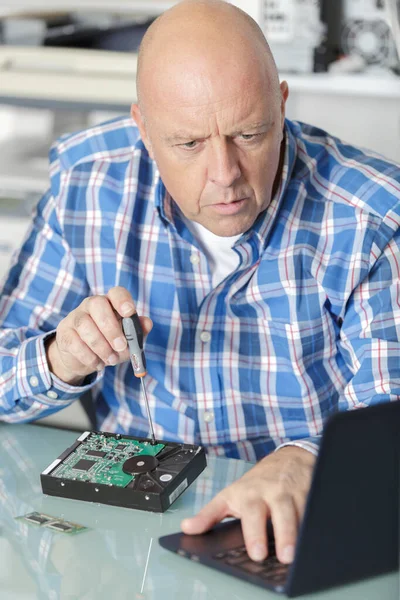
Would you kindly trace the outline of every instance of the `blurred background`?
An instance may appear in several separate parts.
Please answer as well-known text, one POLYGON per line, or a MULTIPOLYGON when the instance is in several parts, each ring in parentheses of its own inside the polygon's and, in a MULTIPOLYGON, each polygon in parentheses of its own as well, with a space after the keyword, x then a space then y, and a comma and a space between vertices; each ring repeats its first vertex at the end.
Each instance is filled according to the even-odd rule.
MULTIPOLYGON (((147 28, 157 16, 177 2, 148 0, 0 0, 0 224, 0 279, 6 274, 12 253, 19 245, 28 226, 32 207, 48 186, 48 149, 53 140, 61 134, 90 126, 116 116, 129 114, 130 106, 136 99, 135 75, 138 46, 147 28)), ((231 0, 234 4, 246 11, 260 24, 272 48, 281 78, 288 81, 290 92, 287 108, 288 118, 312 123, 351 143, 370 149, 400 163, 400 0, 231 0)), ((47 420, 57 425, 81 429, 90 425, 78 402, 47 420)))

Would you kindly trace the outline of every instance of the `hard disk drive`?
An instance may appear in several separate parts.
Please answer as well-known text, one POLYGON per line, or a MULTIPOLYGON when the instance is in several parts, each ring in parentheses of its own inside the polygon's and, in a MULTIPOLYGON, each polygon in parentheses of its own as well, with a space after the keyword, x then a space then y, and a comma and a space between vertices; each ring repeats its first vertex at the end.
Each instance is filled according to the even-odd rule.
POLYGON ((157 512, 164 512, 175 501, 206 467, 205 450, 199 446, 157 440, 155 444, 148 439, 104 432, 85 432, 41 473, 42 490, 46 494, 56 496, 157 512))

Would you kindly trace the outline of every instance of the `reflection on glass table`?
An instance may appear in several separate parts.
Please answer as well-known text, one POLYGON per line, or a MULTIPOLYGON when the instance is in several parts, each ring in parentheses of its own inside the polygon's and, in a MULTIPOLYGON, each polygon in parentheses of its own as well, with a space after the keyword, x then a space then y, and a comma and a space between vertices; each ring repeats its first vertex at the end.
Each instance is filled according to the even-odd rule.
MULTIPOLYGON (((163 600, 276 600, 279 596, 171 554, 159 546, 158 537, 179 531, 182 519, 195 513, 227 485, 242 476, 253 465, 238 460, 208 457, 208 467, 191 486, 164 514, 152 513, 42 495, 40 480, 40 472, 76 439, 77 433, 32 425, 0 425, 0 600, 92 600, 96 599, 163 600), (27 524, 14 518, 32 511, 38 511, 87 526, 91 530, 72 536, 27 524)), ((312 600, 393 600, 398 597, 398 574, 393 574, 312 596, 312 600)))
MULTIPOLYGON (((198 510, 229 482, 241 476, 252 465, 239 461, 210 458, 207 470, 165 514, 158 514, 43 496, 39 476, 46 463, 68 446, 77 437, 74 433, 27 425, 23 426, 0 426, 0 554, 5 558, 0 565, 0 598, 36 598, 40 599, 113 597, 118 590, 118 598, 152 598, 154 590, 175 585, 179 573, 169 570, 169 556, 165 562, 159 559, 163 552, 157 541, 159 536, 179 528, 180 519, 198 510), (34 510, 67 519, 91 527, 90 531, 73 537, 19 521, 14 518, 34 510), (19 578, 18 585, 11 578, 19 578)), ((201 583, 195 579, 186 591, 186 598, 197 598, 201 583)))

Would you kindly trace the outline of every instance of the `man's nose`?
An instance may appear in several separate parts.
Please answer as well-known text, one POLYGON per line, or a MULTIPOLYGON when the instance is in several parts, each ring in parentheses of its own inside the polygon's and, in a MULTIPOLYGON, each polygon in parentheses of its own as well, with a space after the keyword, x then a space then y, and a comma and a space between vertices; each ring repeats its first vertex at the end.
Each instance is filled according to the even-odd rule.
POLYGON ((208 172, 209 180, 216 185, 223 187, 230 187, 241 176, 241 172, 236 149, 228 140, 218 140, 212 147, 208 158, 209 162, 208 167, 208 172))

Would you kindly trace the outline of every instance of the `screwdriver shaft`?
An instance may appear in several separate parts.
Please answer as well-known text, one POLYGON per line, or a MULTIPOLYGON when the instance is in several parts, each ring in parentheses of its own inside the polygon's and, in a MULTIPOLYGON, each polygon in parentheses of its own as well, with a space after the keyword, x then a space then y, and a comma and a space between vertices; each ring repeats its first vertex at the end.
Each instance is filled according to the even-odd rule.
POLYGON ((155 445, 156 441, 152 419, 150 411, 149 403, 146 390, 144 383, 144 377, 140 377, 141 382, 141 386, 143 395, 145 402, 148 418, 150 426, 152 440, 152 444, 155 445))
POLYGON ((147 373, 146 362, 143 347, 143 342, 144 338, 141 324, 137 313, 136 313, 130 317, 126 317, 122 319, 122 327, 128 343, 132 367, 135 377, 140 378, 141 382, 142 393, 146 407, 152 438, 152 445, 156 445, 156 441, 146 389, 144 383, 144 377, 147 373))

